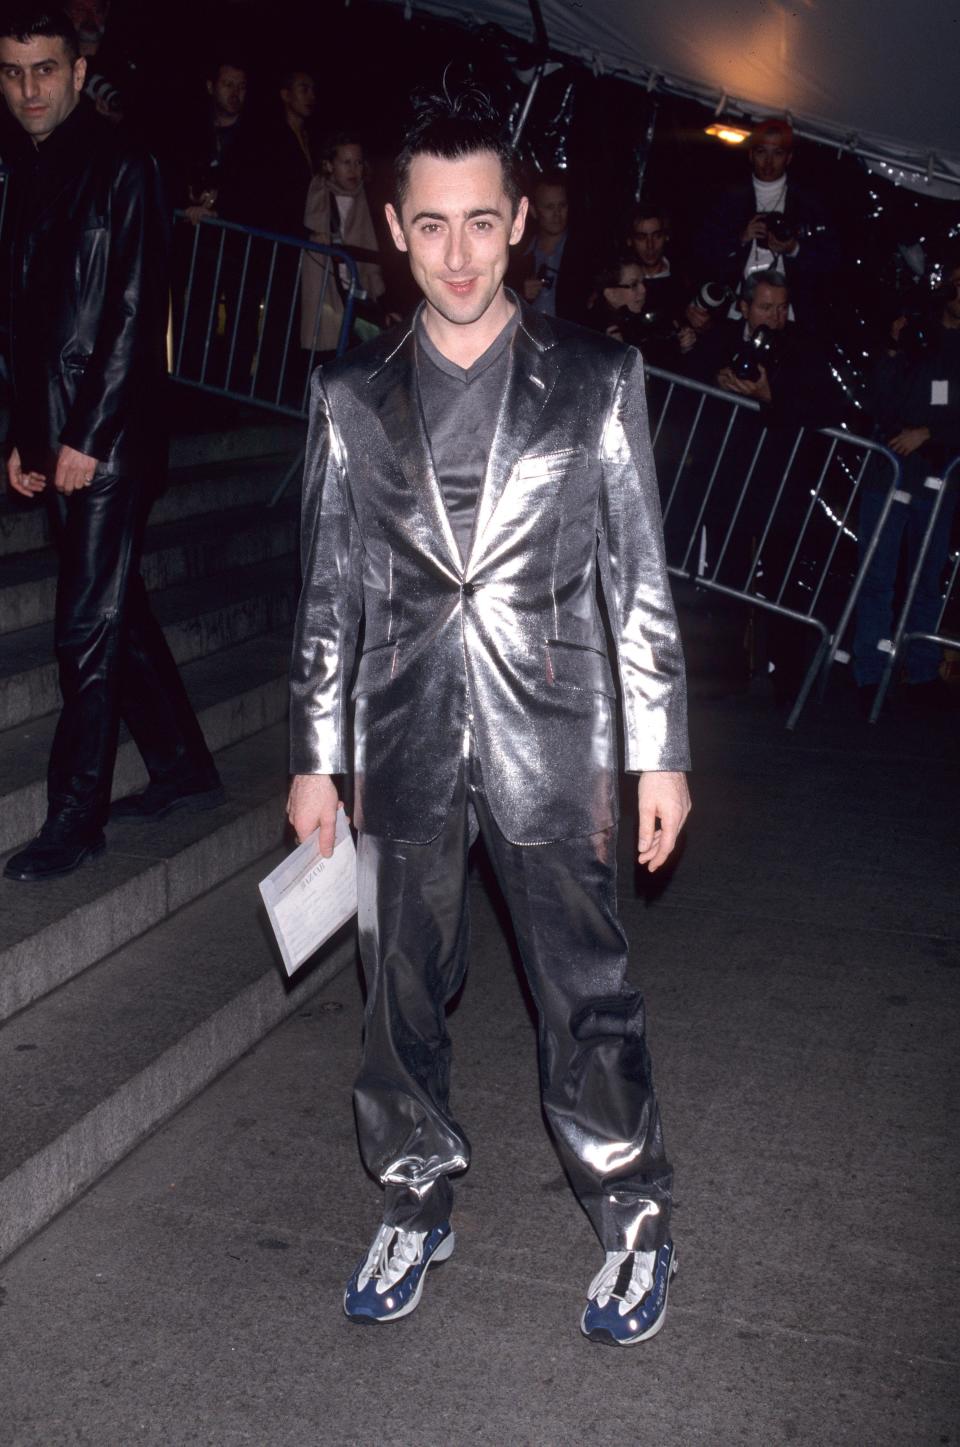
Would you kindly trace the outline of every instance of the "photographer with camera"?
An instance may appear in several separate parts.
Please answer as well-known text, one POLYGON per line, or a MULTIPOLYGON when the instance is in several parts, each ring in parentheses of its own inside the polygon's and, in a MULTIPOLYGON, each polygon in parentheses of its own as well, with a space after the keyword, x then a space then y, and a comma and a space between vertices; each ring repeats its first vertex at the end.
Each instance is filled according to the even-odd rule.
POLYGON ((676 325, 680 325, 684 308, 689 298, 690 284, 679 272, 665 251, 672 234, 671 218, 665 207, 657 202, 647 202, 635 207, 629 220, 626 239, 627 251, 639 265, 647 291, 648 310, 676 325))
MULTIPOLYGON (((671 371, 680 371, 682 355, 696 342, 694 325, 684 313, 694 291, 689 280, 679 273, 665 252, 671 236, 671 219, 665 207, 655 201, 635 206, 630 216, 626 231, 626 244, 621 258, 622 264, 634 267, 643 284, 644 298, 642 308, 634 307, 635 317, 628 327, 630 335, 623 338, 639 347, 647 362, 671 371)), ((596 296, 593 308, 601 304, 596 296)), ((703 326, 698 316, 697 324, 703 326)))
MULTIPOLYGON (((782 601, 787 608, 802 606, 797 574, 788 577, 793 549, 803 527, 809 492, 801 469, 792 471, 787 486, 782 486, 800 427, 825 425, 840 420, 840 394, 831 384, 826 352, 789 317, 790 292, 779 271, 754 271, 742 284, 737 321, 724 319, 699 336, 685 358, 685 370, 696 379, 759 404, 759 412, 738 408, 732 434, 727 431, 732 415, 716 398, 710 402, 687 457, 688 481, 680 501, 680 519, 685 528, 695 519, 706 531, 701 543, 715 581, 768 598, 790 583, 782 601), (703 489, 711 477, 709 496, 703 506, 703 489)), ((743 659, 743 669, 770 673, 774 699, 783 706, 793 702, 810 662, 810 632, 788 618, 759 609, 753 621, 751 660, 743 659)))
MULTIPOLYGON (((903 547, 906 551, 906 577, 912 579, 942 479, 950 462, 960 454, 960 252, 947 259, 944 283, 921 309, 899 309, 871 377, 866 407, 873 419, 873 435, 901 458, 900 488, 911 496, 909 504, 892 507, 858 599, 854 649, 854 675, 867 711, 886 665, 886 652, 879 646, 892 635, 894 590, 903 547)), ((933 632, 942 599, 941 587, 957 500, 958 481, 954 476, 942 504, 920 574, 907 623, 908 633, 933 632)), ((954 707, 954 699, 939 674, 942 652, 938 645, 920 640, 912 643, 906 657, 906 702, 920 709, 935 710, 954 707)), ((868 476, 862 496, 859 531, 861 550, 869 543, 880 515, 886 490, 883 479, 868 476)))
POLYGON ((841 252, 836 227, 830 222, 821 199, 806 187, 796 185, 788 176, 794 153, 792 127, 786 119, 768 119, 755 128, 746 147, 752 172, 750 178, 723 193, 705 210, 704 222, 693 246, 700 274, 725 279, 734 287, 754 271, 773 270, 780 273, 791 292, 790 320, 800 320, 808 330, 818 329, 829 314, 821 305, 826 288, 840 264, 841 252))
POLYGON ((780 272, 769 269, 752 273, 744 280, 736 304, 737 320, 725 320, 696 335, 695 344, 686 353, 685 372, 696 379, 761 403, 764 426, 828 425, 838 420, 843 405, 831 384, 826 354, 806 332, 789 319, 790 291, 780 272))
POLYGON ((569 227, 569 197, 565 172, 545 172, 531 188, 529 213, 533 226, 527 240, 517 248, 508 273, 508 282, 537 313, 584 323, 592 273, 588 252, 575 229, 569 227))
POLYGON ((584 317, 586 324, 640 350, 645 362, 673 372, 680 372, 683 354, 696 344, 696 334, 691 326, 682 324, 669 312, 662 311, 655 297, 651 305, 651 284, 643 277, 643 269, 631 253, 625 252, 597 274, 593 284, 590 305, 584 317))
POLYGON ((110 0, 70 0, 62 8, 73 24, 78 37, 80 56, 87 61, 84 93, 93 104, 98 114, 113 125, 120 125, 127 119, 131 100, 136 92, 136 70, 124 48, 115 44, 112 27, 109 42, 105 45, 111 8, 110 0))

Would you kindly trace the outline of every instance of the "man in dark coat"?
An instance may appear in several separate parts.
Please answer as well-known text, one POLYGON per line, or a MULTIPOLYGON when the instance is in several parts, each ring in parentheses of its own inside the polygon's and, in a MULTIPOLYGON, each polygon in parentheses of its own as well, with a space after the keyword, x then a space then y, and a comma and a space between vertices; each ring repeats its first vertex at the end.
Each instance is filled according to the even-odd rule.
POLYGON ((825 326, 833 312, 822 305, 842 260, 838 231, 817 192, 790 179, 794 131, 787 120, 769 119, 755 128, 747 145, 751 176, 711 199, 704 210, 704 220, 698 236, 693 237, 694 262, 702 280, 725 281, 735 288, 753 271, 773 269, 779 271, 790 290, 791 316, 809 331, 825 326))
POLYGON ((797 426, 802 425, 823 426, 839 422, 843 409, 843 397, 831 383, 827 351, 804 329, 788 319, 791 294, 780 273, 771 269, 752 273, 743 283, 737 304, 738 319, 723 321, 699 337, 684 357, 684 369, 689 376, 760 403, 763 425, 797 426), (764 328, 770 350, 759 349, 749 376, 739 373, 732 360, 748 355, 764 328))
POLYGON ((312 179, 320 168, 320 142, 311 124, 316 106, 316 88, 313 76, 299 67, 282 74, 278 92, 282 113, 264 141, 259 158, 259 167, 262 177, 265 203, 262 208, 261 223, 269 231, 305 240, 308 234, 304 221, 308 190, 312 179))
MULTIPOLYGON (((802 533, 805 539, 804 556, 821 564, 829 539, 821 544, 805 521, 809 507, 808 452, 795 453, 800 429, 832 425, 842 420, 845 406, 841 392, 831 382, 827 349, 789 318, 791 295, 779 270, 754 271, 742 283, 737 320, 725 320, 702 334, 683 358, 684 369, 696 380, 759 404, 759 413, 708 406, 686 453, 685 486, 678 491, 670 511, 667 535, 671 550, 682 557, 690 542, 690 529, 706 526, 705 552, 714 582, 760 597, 781 597, 784 605, 803 613, 808 598, 807 579, 798 572, 793 551, 802 533), (701 487, 705 478, 712 478, 705 505, 701 487)), ((774 693, 781 704, 794 700, 810 662, 810 629, 774 613, 769 621, 765 647, 773 672, 774 693)))
POLYGON ((526 239, 518 246, 510 264, 507 280, 538 314, 584 323, 592 281, 593 261, 587 240, 574 217, 574 226, 569 224, 570 208, 568 184, 564 172, 551 172, 539 177, 532 189, 529 215, 533 224, 526 239))
MULTIPOLYGON (((885 671, 893 628, 893 609, 901 553, 905 553, 906 577, 915 583, 905 628, 912 641, 904 654, 906 703, 935 710, 953 707, 952 692, 940 675, 942 648, 935 640, 943 599, 943 573, 949 553, 960 480, 947 469, 960 452, 960 255, 948 260, 944 287, 930 302, 930 315, 909 318, 904 310, 893 321, 888 345, 874 363, 866 399, 874 437, 901 458, 900 499, 892 509, 874 551, 858 601, 854 645, 854 673, 866 710, 885 671), (934 518, 935 499, 944 487, 946 491, 934 518)), ((861 556, 865 555, 881 517, 888 480, 879 469, 870 469, 862 492, 859 531, 861 556)))
POLYGON ((166 450, 156 406, 165 372, 164 345, 168 300, 166 211, 153 160, 133 148, 81 98, 85 71, 71 24, 61 14, 30 14, 0 36, 0 89, 25 135, 12 172, 11 363, 13 402, 6 471, 11 489, 29 500, 44 492, 61 558, 54 633, 63 707, 54 738, 48 772, 48 817, 37 839, 6 863, 5 876, 30 882, 65 874, 102 849, 121 716, 138 744, 152 778, 146 792, 114 805, 118 812, 147 820, 182 806, 210 806, 222 797, 218 776, 163 636, 148 606, 138 562, 151 495, 163 472, 166 450))

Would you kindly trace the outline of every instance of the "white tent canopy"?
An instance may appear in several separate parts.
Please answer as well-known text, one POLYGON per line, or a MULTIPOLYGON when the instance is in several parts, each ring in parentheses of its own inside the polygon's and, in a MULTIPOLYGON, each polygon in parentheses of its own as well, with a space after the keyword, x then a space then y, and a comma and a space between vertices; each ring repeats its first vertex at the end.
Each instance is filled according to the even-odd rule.
MULTIPOLYGON (((584 0, 540 0, 551 52, 574 56, 593 67, 654 88, 700 100, 712 108, 749 116, 788 113, 800 134, 841 145, 877 162, 895 179, 899 170, 929 179, 931 194, 944 194, 934 181, 960 181, 960 109, 956 96, 956 77, 960 55, 960 6, 950 0, 779 0, 584 0)), ((446 0, 415 0, 415 7, 469 23, 488 22, 529 41, 536 37, 528 0, 477 0, 469 5, 446 0)))

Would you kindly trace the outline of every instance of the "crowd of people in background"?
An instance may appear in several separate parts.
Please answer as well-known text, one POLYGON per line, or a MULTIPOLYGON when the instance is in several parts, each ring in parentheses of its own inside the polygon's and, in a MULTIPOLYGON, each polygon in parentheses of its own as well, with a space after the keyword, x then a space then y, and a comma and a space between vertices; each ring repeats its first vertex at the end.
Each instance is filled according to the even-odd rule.
MULTIPOLYGON (((704 199, 698 224, 677 235, 669 202, 644 198, 609 235, 584 215, 574 180, 564 170, 527 177, 531 206, 527 233, 515 252, 508 282, 535 310, 598 328, 639 347, 648 363, 754 400, 784 420, 828 425, 850 418, 851 400, 831 374, 831 344, 845 259, 842 230, 823 195, 790 179, 796 143, 789 121, 774 118, 757 125, 744 146, 742 180, 704 199)), ((409 296, 387 279, 391 258, 380 206, 367 197, 369 166, 362 132, 318 115, 318 78, 294 67, 277 78, 273 121, 253 123, 248 116, 248 72, 241 58, 220 59, 209 69, 205 101, 161 155, 171 199, 193 222, 217 218, 304 240, 345 246, 357 260, 359 277, 353 285, 358 341, 405 311, 409 296)), ((332 288, 323 284, 320 259, 305 267, 301 316, 302 343, 323 353, 335 348, 348 278, 341 268, 332 288), (316 318, 316 298, 323 290, 324 315, 316 318)), ((891 296, 883 334, 893 348, 910 348, 919 328, 908 326, 904 344, 893 325, 907 314, 891 296)), ((929 297, 930 322, 942 321, 941 296, 929 297)), ((959 255, 943 262, 945 294, 959 255)))
MULTIPOLYGON (((849 246, 823 192, 791 177, 796 144, 789 120, 773 118, 756 125, 743 147, 741 180, 713 192, 678 228, 670 201, 646 196, 613 227, 596 225, 568 171, 543 172, 526 178, 530 204, 527 233, 514 251, 508 282, 533 310, 586 325, 639 348, 648 365, 757 403, 764 422, 776 427, 844 425, 885 444, 901 457, 904 486, 919 499, 902 529, 911 568, 924 541, 933 494, 928 484, 960 450, 960 254, 942 257, 942 285, 903 302, 891 295, 855 397, 840 382, 833 353, 834 328, 849 246)), ((273 263, 272 287, 296 295, 298 360, 291 360, 290 327, 273 334, 267 324, 233 340, 234 370, 248 376, 253 355, 263 376, 283 371, 276 395, 304 398, 310 361, 334 354, 350 296, 353 346, 404 315, 412 301, 384 230, 382 199, 369 196, 370 172, 363 132, 321 112, 322 78, 295 64, 274 79, 271 113, 250 108, 250 73, 244 57, 224 52, 213 61, 195 107, 171 130, 148 136, 160 159, 170 202, 196 226, 216 219, 290 238, 347 248, 356 270, 318 252, 287 250, 273 263)), ((863 690, 874 689, 884 662, 876 641, 889 635, 901 540, 891 540, 868 579, 858 623, 855 673, 863 690)), ((108 30, 109 6, 101 0, 80 0, 73 8, 91 75, 87 95, 107 122, 127 124, 123 77, 116 86, 97 71, 108 30)), ((954 506, 951 498, 941 510, 915 603, 912 631, 931 631, 938 612, 944 563, 949 550, 954 506)), ((240 288, 241 261, 193 247, 193 266, 202 283, 216 276, 227 311, 240 288)), ((910 683, 939 697, 940 650, 932 643, 911 652, 910 683)), ((181 244, 180 276, 187 263, 181 244)))

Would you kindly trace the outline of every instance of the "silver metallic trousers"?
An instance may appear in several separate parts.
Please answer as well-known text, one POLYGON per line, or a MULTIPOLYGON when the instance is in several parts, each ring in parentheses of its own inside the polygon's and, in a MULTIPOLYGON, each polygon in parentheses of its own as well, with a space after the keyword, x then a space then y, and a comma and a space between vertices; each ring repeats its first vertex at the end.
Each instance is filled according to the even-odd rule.
POLYGON ((463 982, 468 954, 467 854, 478 834, 482 835, 508 907, 539 1020, 539 1053, 542 1102, 562 1164, 605 1249, 656 1249, 669 1235, 672 1171, 665 1154, 645 1035, 643 999, 627 980, 627 942, 616 912, 616 829, 547 844, 518 846, 506 840, 489 812, 478 760, 474 751, 464 762, 446 823, 438 836, 427 844, 410 844, 361 833, 358 845, 359 938, 367 991, 363 1057, 353 1093, 361 1155, 368 1170, 385 1188, 385 1222, 421 1232, 448 1218, 453 1201, 452 1175, 467 1169, 470 1145, 449 1109, 450 1045, 444 1006, 463 982))

